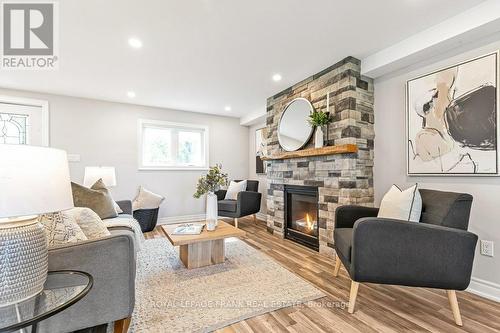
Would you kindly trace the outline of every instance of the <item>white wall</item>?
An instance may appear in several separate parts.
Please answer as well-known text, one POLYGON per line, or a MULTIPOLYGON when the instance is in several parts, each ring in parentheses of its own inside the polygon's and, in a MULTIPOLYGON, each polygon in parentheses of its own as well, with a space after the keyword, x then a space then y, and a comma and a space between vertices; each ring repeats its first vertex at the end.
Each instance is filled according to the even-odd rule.
POLYGON ((248 158, 248 128, 239 125, 239 119, 234 118, 140 106, 61 96, 0 89, 0 94, 47 100, 49 104, 50 120, 50 143, 52 147, 64 149, 70 154, 81 154, 81 162, 70 163, 72 181, 83 183, 84 166, 112 166, 116 167, 117 187, 112 189, 115 200, 135 198, 139 184, 166 197, 165 201, 161 208, 160 217, 167 217, 199 214, 204 212, 205 203, 203 199, 196 199, 192 197, 198 177, 204 173, 203 171, 138 171, 137 121, 141 118, 209 125, 210 155, 210 165, 222 162, 224 171, 229 173, 230 178, 247 178, 249 165, 248 158))
POLYGON ((263 216, 267 214, 266 202, 267 198, 267 179, 265 174, 256 174, 256 164, 255 157, 256 153, 255 138, 255 130, 265 127, 265 123, 257 124, 248 127, 249 135, 248 134, 249 140, 248 144, 249 148, 248 161, 249 174, 248 179, 259 180, 259 190, 262 194, 261 208, 260 211, 259 218, 264 219, 267 217, 263 216))
POLYGON ((500 46, 500 41, 481 47, 460 53, 450 54, 448 59, 430 64, 428 60, 425 66, 416 64, 411 71, 401 72, 395 75, 382 77, 375 81, 375 151, 374 174, 375 201, 378 205, 382 197, 393 183, 408 186, 413 183, 418 182, 421 187, 435 189, 471 193, 474 197, 470 222, 470 230, 478 235, 480 239, 493 240, 497 248, 496 256, 492 258, 480 255, 478 244, 475 260, 471 288, 477 292, 487 294, 500 300, 500 177, 410 177, 406 176, 405 137, 405 81, 416 76, 481 55, 498 50, 500 46))

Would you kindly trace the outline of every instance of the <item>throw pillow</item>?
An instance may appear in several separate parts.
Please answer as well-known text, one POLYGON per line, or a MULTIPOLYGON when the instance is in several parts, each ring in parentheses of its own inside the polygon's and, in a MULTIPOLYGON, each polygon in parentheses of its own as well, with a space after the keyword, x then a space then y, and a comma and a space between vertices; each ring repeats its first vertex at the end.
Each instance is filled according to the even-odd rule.
POLYGON ((114 203, 114 207, 117 214, 119 214, 123 213, 123 211, 120 207, 116 202, 115 200, 114 203))
POLYGON ((226 200, 237 200, 238 193, 242 191, 245 191, 247 187, 247 180, 243 180, 239 182, 233 181, 231 181, 227 190, 225 197, 226 200))
POLYGON ((87 240, 87 238, 76 222, 75 218, 72 215, 65 212, 58 212, 54 213, 44 214, 40 216, 39 221, 44 228, 47 241, 47 246, 51 247, 68 243, 73 243, 87 240))
POLYGON ((88 208, 82 207, 76 207, 65 212, 70 215, 76 220, 76 222, 83 232, 88 239, 97 239, 111 235, 104 223, 95 212, 88 208))
MULTIPOLYGON (((107 190, 110 197, 112 198, 111 193, 107 188, 104 183, 104 182, 101 177, 100 179, 95 182, 90 188, 96 190, 107 190)), ((113 198, 113 205, 117 214, 120 214, 124 212, 122 210, 113 198)))
POLYGON ((401 190, 397 185, 392 185, 389 191, 384 196, 381 203, 378 215, 381 218, 387 218, 403 220, 414 222, 419 222, 422 208, 422 200, 419 192, 417 188, 418 184, 415 185, 405 190, 401 190))
POLYGON ((134 211, 140 209, 153 209, 158 208, 165 198, 162 196, 154 193, 148 190, 141 186, 140 186, 138 195, 136 197, 133 201, 132 206, 134 211))
POLYGON ((105 184, 100 180, 93 185, 93 189, 71 182, 74 204, 75 207, 85 207, 89 208, 98 214, 101 219, 116 217, 117 213, 114 206, 114 201, 111 196, 108 189, 103 185, 105 184))

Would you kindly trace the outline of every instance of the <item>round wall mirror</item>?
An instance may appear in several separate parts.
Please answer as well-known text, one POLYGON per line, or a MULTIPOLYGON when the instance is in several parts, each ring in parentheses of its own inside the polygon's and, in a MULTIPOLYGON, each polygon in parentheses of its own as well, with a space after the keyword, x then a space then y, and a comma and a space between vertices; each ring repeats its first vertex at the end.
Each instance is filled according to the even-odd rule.
POLYGON ((280 146, 287 151, 295 151, 303 147, 309 140, 313 132, 313 128, 308 124, 307 120, 309 115, 313 110, 312 104, 305 98, 296 98, 289 103, 285 108, 282 114, 278 127, 278 138, 280 146))

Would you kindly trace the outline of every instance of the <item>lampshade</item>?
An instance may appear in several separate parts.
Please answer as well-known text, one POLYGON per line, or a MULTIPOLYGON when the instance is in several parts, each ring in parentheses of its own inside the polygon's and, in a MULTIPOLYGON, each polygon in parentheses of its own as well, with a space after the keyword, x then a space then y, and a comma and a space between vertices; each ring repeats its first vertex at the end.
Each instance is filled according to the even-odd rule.
POLYGON ((2 218, 8 218, 40 214, 65 210, 73 207, 73 200, 71 188, 67 156, 65 151, 57 149, 33 146, 0 144, 0 223, 2 218))
POLYGON ((107 187, 111 187, 116 186, 116 182, 115 169, 114 167, 97 167, 94 166, 90 167, 86 167, 85 170, 84 180, 83 184, 87 187, 91 187, 94 183, 100 179, 102 179, 104 183, 107 187))

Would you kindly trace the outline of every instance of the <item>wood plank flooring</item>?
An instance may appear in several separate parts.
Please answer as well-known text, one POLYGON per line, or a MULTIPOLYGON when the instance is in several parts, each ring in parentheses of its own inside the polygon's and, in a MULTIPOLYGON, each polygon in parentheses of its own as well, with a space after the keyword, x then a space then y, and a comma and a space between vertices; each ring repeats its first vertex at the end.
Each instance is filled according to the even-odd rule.
MULTIPOLYGON (((295 332, 299 333, 314 332, 474 332, 500 332, 500 304, 466 292, 457 292, 464 327, 458 327, 454 323, 446 292, 441 290, 369 284, 360 284, 354 315, 348 314, 347 305, 351 280, 342 266, 338 278, 333 277, 334 261, 304 247, 287 240, 280 239, 267 232, 263 221, 254 222, 253 218, 241 218, 238 226, 248 233, 242 240, 273 258, 283 266, 321 289, 327 296, 320 299, 297 306, 285 308, 239 322, 217 331, 219 333, 295 332)), ((153 232, 146 234, 146 238, 166 237, 161 228, 157 227, 153 232)))

